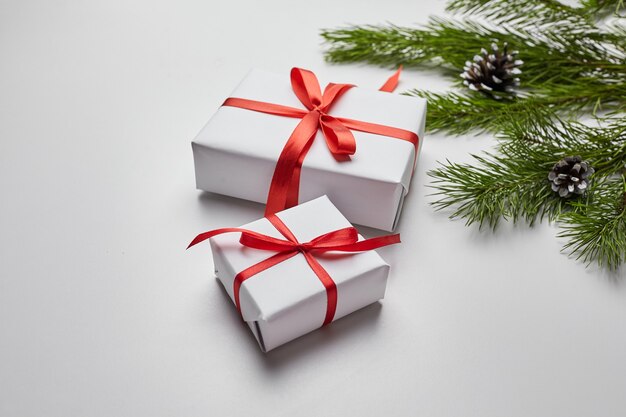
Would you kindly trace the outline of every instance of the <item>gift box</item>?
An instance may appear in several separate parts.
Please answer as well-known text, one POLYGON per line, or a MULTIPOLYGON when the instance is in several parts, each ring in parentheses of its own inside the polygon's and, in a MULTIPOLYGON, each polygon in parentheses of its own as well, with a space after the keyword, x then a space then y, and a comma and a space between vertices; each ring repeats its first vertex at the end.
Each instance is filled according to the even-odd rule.
POLYGON ((269 190, 273 183, 295 182, 299 187, 282 209, 326 194, 345 216, 353 223, 390 231, 395 229, 411 179, 423 137, 426 107, 424 99, 345 85, 329 85, 322 96, 315 75, 305 70, 293 69, 291 76, 256 70, 249 73, 192 142, 197 188, 203 190, 268 204, 270 212, 268 196, 278 198, 279 193, 269 190), (284 171, 281 178, 276 178, 280 159, 289 156, 285 145, 315 111, 319 117, 319 127, 300 159, 301 167, 284 171))
POLYGON ((372 249, 400 242, 398 234, 364 240, 327 197, 324 196, 237 228, 219 229, 201 234, 189 245, 192 246, 206 239, 210 240, 216 275, 237 307, 243 319, 251 329, 262 351, 268 351, 379 300, 384 297, 389 265, 372 249))

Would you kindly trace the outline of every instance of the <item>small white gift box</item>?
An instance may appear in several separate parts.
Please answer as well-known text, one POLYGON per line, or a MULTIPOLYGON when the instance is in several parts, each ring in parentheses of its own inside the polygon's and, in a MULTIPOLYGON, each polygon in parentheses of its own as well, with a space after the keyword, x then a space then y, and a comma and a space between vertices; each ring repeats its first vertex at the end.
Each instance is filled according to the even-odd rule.
MULTIPOLYGON (((302 250, 283 251, 280 247, 273 250, 255 248, 253 243, 243 243, 244 235, 241 230, 262 235, 266 238, 285 239, 285 232, 278 231, 277 222, 293 234, 293 242, 311 242, 299 244, 301 248, 338 244, 333 233, 352 232, 355 245, 370 245, 378 247, 399 242, 397 235, 364 240, 325 195, 316 199, 275 214, 278 220, 261 219, 235 229, 218 229, 210 240, 217 277, 233 301, 238 306, 243 319, 249 326, 263 351, 268 351, 383 298, 390 266, 373 250, 346 253, 337 251, 321 252, 302 250), (316 262, 331 281, 331 288, 316 268, 316 262), (252 275, 242 280, 237 278, 252 270, 252 275), (270 262, 277 257, 286 258, 275 263, 270 262)), ((194 244, 207 238, 195 239, 194 244)), ((359 246, 356 250, 362 250, 364 246, 359 246)))
MULTIPOLYGON (((326 194, 351 222, 388 231, 394 230, 399 218, 405 196, 408 191, 414 167, 423 137, 427 102, 423 99, 356 87, 350 89, 337 100, 328 111, 329 116, 360 121, 397 128, 418 135, 418 145, 392 137, 350 129, 356 142, 356 151, 349 161, 339 161, 332 156, 320 130, 303 160, 300 180, 299 201, 307 201, 326 194)), ((302 119, 274 115, 238 107, 221 106, 192 142, 197 188, 203 190, 259 202, 266 203, 275 167, 287 140, 302 119)), ((291 87, 288 74, 276 74, 253 69, 230 96, 298 108, 304 108, 291 87)))

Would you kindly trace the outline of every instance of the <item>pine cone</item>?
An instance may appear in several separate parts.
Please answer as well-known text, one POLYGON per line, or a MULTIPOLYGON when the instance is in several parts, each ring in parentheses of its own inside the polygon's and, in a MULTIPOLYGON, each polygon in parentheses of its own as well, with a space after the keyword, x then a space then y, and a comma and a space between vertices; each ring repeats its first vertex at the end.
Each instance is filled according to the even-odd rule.
POLYGON ((574 194, 579 195, 583 194, 588 187, 589 183, 589 177, 594 173, 594 169, 587 164, 580 156, 568 156, 556 163, 548 175, 548 179, 552 182, 551 186, 553 191, 558 193, 560 197, 567 198, 574 194))
POLYGON ((463 83, 472 90, 481 92, 494 98, 509 97, 515 96, 515 87, 519 87, 520 79, 515 77, 521 73, 520 67, 523 63, 523 61, 516 59, 517 51, 508 52, 508 46, 505 41, 501 52, 495 43, 491 44, 492 51, 491 55, 482 47, 481 54, 474 56, 474 62, 467 61, 460 77, 464 79, 463 83))

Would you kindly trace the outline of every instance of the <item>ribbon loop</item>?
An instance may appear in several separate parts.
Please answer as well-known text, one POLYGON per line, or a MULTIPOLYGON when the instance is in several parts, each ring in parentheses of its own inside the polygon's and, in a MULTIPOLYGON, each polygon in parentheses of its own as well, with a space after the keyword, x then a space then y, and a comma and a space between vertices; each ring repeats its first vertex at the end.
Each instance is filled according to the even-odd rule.
POLYGON ((318 80, 315 74, 311 71, 299 68, 292 68, 291 73, 291 82, 293 91, 301 102, 307 109, 312 110, 322 104, 322 94, 318 80))
POLYGON ((321 110, 324 112, 328 112, 333 104, 344 94, 351 88, 356 86, 349 84, 339 84, 329 83, 326 87, 323 94, 321 110))
POLYGON ((328 115, 321 115, 319 119, 321 129, 326 141, 328 147, 332 155, 339 160, 345 159, 345 156, 353 155, 356 151, 356 142, 353 133, 337 119, 328 115))
POLYGON ((261 235, 261 236, 249 234, 249 233, 243 231, 239 242, 244 246, 261 250, 266 250, 277 251, 277 252, 293 250, 296 248, 297 244, 287 240, 276 239, 270 236, 261 235))
POLYGON ((328 251, 335 247, 339 246, 352 244, 358 241, 358 234, 355 228, 351 227, 341 229, 321 235, 303 245, 305 245, 308 250, 323 251, 328 251))

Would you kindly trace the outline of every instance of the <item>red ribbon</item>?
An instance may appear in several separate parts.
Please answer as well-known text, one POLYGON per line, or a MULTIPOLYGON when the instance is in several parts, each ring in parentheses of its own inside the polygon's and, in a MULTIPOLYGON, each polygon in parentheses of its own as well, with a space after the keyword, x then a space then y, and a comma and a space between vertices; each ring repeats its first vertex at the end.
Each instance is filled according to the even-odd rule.
POLYGON ((357 252, 371 250, 400 242, 399 234, 384 236, 358 241, 358 234, 355 228, 349 227, 323 234, 305 243, 300 243, 286 225, 275 215, 271 214, 266 217, 272 224, 286 239, 279 239, 250 230, 241 228, 223 228, 201 233, 193 239, 188 248, 219 234, 237 232, 241 233, 240 243, 245 246, 257 249, 278 252, 270 257, 238 273, 234 279, 233 290, 236 307, 241 315, 241 308, 239 294, 242 283, 253 276, 300 253, 304 256, 309 265, 326 289, 327 299, 327 307, 323 326, 333 321, 337 304, 337 286, 328 273, 312 254, 332 251, 347 252, 357 252))
MULTIPOLYGON (((328 84, 322 93, 317 78, 312 71, 293 67, 291 71, 292 90, 307 110, 282 105, 232 97, 225 100, 224 106, 236 107, 279 116, 301 119, 287 141, 278 159, 270 186, 265 214, 272 214, 298 204, 301 168, 305 157, 313 142, 318 130, 321 129, 331 154, 338 160, 346 160, 356 152, 356 142, 351 130, 360 131, 404 140, 413 144, 417 150, 419 139, 415 132, 383 125, 345 118, 330 116, 329 110, 354 84, 328 84)), ((392 77, 381 87, 381 91, 392 91, 397 85, 402 67, 400 67, 392 77)))

